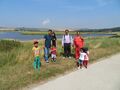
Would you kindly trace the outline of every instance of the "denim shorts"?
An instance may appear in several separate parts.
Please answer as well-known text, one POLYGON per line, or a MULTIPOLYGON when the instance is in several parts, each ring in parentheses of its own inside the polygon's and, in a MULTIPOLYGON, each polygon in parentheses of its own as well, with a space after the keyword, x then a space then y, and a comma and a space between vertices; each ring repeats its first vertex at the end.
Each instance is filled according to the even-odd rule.
POLYGON ((83 60, 80 60, 79 58, 78 62, 79 64, 83 64, 83 60))

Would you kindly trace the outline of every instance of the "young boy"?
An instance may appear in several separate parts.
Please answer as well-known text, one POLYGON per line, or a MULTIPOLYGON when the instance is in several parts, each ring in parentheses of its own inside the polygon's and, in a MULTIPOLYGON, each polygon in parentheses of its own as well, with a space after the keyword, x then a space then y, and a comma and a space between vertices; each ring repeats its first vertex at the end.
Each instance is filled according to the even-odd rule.
POLYGON ((41 65, 40 58, 40 47, 38 45, 38 40, 34 40, 33 45, 34 43, 34 47, 32 48, 34 59, 34 64, 33 62, 34 69, 36 69, 40 70, 41 65))
POLYGON ((56 53, 56 47, 53 45, 51 48, 51 57, 53 62, 57 61, 56 60, 56 55, 57 51, 56 53))

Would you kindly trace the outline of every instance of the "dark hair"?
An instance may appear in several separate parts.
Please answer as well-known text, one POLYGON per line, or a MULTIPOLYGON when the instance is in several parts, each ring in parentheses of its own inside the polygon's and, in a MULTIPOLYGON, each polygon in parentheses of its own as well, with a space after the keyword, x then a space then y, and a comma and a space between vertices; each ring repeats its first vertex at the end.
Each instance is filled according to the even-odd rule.
POLYGON ((56 35, 55 32, 53 32, 51 33, 55 35, 51 37, 54 39, 56 39, 56 35))
POLYGON ((34 44, 38 44, 38 42, 34 42, 34 44))
POLYGON ((48 31, 52 32, 52 30, 50 28, 48 31))
POLYGON ((80 49, 84 51, 83 52, 87 53, 88 49, 89 48, 85 47, 80 49))
POLYGON ((69 30, 68 29, 64 30, 69 32, 69 30))

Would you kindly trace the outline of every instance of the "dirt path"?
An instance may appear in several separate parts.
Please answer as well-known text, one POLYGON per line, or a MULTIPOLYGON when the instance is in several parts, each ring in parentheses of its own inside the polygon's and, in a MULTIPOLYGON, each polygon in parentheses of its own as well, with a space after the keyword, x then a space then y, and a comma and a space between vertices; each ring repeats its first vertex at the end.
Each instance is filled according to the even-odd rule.
POLYGON ((120 54, 116 54, 118 55, 115 55, 104 60, 96 63, 89 66, 88 69, 82 68, 84 69, 78 70, 69 74, 56 79, 48 82, 49 83, 47 83, 27 90, 120 90, 120 54))

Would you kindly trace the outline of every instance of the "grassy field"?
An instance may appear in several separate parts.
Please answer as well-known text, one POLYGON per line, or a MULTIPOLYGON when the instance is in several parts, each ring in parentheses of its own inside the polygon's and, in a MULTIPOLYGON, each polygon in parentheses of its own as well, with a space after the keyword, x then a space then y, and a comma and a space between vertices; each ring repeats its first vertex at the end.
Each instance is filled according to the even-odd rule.
MULTIPOLYGON (((50 62, 49 64, 46 64, 43 58, 43 51, 41 51, 41 58, 42 64, 41 71, 36 71, 34 70, 32 65, 33 61, 33 58, 31 54, 32 52, 31 50, 33 46, 32 43, 33 42, 23 42, 13 41, 4 40, 0 41, 0 90, 13 90, 17 89, 17 90, 32 84, 35 83, 41 82, 49 79, 50 78, 60 74, 64 74, 66 71, 70 71, 75 69, 76 67, 75 61, 73 57, 71 60, 66 59, 62 59, 61 53, 63 52, 62 48, 61 47, 61 41, 56 42, 58 43, 58 45, 57 62, 55 63, 50 62)), ((103 57, 104 57, 120 52, 120 38, 112 38, 105 37, 101 38, 86 38, 85 41, 87 47, 89 47, 90 51, 90 63, 94 62, 99 59, 103 57)), ((42 46, 43 44, 41 40, 39 45, 42 46)), ((71 51, 74 53, 74 50, 71 51)), ((89 67, 88 68, 89 70, 89 67)))

